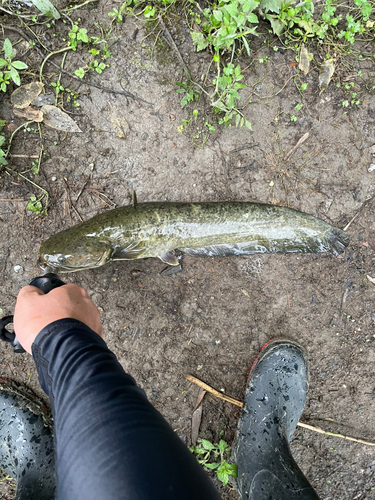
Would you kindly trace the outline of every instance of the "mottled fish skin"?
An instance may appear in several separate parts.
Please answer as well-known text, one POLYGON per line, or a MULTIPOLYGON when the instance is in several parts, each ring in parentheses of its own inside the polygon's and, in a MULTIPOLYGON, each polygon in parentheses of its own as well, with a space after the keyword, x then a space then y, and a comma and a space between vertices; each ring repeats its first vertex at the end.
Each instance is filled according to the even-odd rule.
POLYGON ((237 202, 223 202, 221 203, 143 203, 136 206, 127 206, 104 212, 87 221, 52 236, 41 245, 39 256, 41 266, 49 265, 60 272, 66 272, 98 267, 112 260, 130 260, 149 257, 157 257, 173 266, 179 264, 172 251, 177 249, 192 255, 220 256, 229 255, 248 255, 256 253, 297 252, 330 252, 336 255, 342 254, 349 243, 349 238, 344 232, 315 217, 289 208, 257 203, 237 202))

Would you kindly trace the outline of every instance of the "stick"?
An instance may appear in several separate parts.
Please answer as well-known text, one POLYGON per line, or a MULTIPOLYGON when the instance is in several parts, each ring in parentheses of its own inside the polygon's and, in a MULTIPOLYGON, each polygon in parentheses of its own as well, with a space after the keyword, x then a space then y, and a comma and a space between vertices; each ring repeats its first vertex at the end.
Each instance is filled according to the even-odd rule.
MULTIPOLYGON (((187 375, 187 380, 191 382, 210 393, 225 401, 233 404, 239 407, 243 408, 243 403, 235 399, 225 395, 209 386, 209 385, 203 382, 192 375, 187 375)), ((314 431, 318 433, 340 438, 363 444, 371 446, 375 446, 374 442, 367 441, 344 435, 325 431, 323 429, 300 422, 298 422, 298 426, 314 431)))
POLYGON ((163 20, 161 16, 159 16, 158 19, 160 25, 164 33, 166 39, 168 43, 175 52, 185 71, 189 76, 189 71, 178 49, 163 20))
POLYGON ((15 154, 8 155, 14 158, 21 158, 34 159, 38 159, 39 157, 39 155, 31 155, 15 154))
POLYGON ((223 400, 233 404, 242 408, 243 404, 243 403, 228 396, 224 395, 198 379, 193 376, 189 375, 185 378, 191 382, 195 384, 201 388, 223 400))
POLYGON ((285 160, 286 160, 293 154, 295 150, 307 140, 310 134, 310 132, 306 132, 299 140, 296 144, 289 152, 285 154, 284 159, 285 160))

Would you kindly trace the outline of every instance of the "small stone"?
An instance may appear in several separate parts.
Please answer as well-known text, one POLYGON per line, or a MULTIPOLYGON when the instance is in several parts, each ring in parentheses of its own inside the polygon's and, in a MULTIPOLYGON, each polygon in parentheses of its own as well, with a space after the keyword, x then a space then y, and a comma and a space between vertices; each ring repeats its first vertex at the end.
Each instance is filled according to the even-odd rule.
POLYGON ((149 136, 148 133, 144 132, 143 134, 142 132, 141 138, 144 142, 145 141, 147 140, 149 136))
POLYGON ((371 165, 370 166, 368 169, 368 172, 371 172, 375 170, 375 164, 373 164, 371 165))
POLYGON ((24 273, 23 272, 23 267, 19 265, 15 265, 14 268, 15 273, 20 274, 24 273))
POLYGON ((57 181, 57 177, 55 176, 54 175, 51 179, 52 182, 56 182, 57 181))
POLYGON ((91 170, 92 172, 94 168, 94 163, 90 163, 89 166, 89 167, 91 170))

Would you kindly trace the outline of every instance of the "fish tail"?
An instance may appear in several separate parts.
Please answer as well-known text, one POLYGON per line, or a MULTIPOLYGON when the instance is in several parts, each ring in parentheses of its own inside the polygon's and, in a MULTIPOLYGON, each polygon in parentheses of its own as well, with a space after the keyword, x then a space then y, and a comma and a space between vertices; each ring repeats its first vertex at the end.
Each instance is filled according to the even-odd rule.
POLYGON ((333 227, 328 234, 327 239, 328 244, 331 252, 336 256, 341 255, 349 244, 350 240, 347 234, 343 230, 333 227))

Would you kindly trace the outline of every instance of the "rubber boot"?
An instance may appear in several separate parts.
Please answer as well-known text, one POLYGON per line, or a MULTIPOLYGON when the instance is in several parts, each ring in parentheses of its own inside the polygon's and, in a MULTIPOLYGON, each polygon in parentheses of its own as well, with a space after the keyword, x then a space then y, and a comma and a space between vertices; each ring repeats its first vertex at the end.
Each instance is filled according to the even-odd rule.
POLYGON ((32 391, 7 379, 0 379, 0 468, 17 482, 16 500, 53 500, 55 496, 55 472, 54 449, 52 427, 52 420, 42 402, 36 397, 32 391))
POLYGON ((305 405, 308 383, 308 367, 301 347, 292 341, 280 340, 270 342, 264 346, 261 353, 254 363, 250 373, 241 416, 238 425, 237 432, 232 449, 234 460, 238 467, 237 486, 243 500, 319 500, 318 496, 292 457, 289 445, 305 405))

